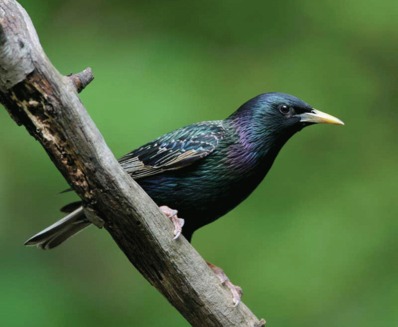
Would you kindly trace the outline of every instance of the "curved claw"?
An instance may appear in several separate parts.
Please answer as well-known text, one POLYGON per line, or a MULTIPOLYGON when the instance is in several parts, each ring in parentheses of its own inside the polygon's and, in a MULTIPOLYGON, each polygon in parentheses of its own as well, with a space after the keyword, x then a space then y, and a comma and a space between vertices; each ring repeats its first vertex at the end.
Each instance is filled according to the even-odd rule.
POLYGON ((223 283, 229 290, 230 290, 232 294, 233 306, 235 307, 240 303, 241 299, 241 297, 243 294, 242 288, 238 286, 233 284, 228 280, 223 283))
POLYGON ((178 239, 182 232, 182 228, 185 222, 185 220, 177 216, 178 211, 170 208, 167 206, 162 206, 158 208, 170 219, 174 226, 174 235, 173 240, 178 239))
POLYGON ((175 236, 173 238, 174 240, 178 238, 181 234, 182 232, 182 228, 185 223, 185 220, 181 218, 178 218, 176 215, 171 218, 170 218, 173 223, 175 228, 174 229, 174 234, 175 236))
POLYGON ((241 297, 243 294, 242 288, 238 286, 233 284, 229 279, 225 273, 221 268, 214 265, 208 262, 207 261, 208 266, 212 269, 216 276, 219 278, 220 282, 228 288, 232 294, 233 307, 234 306, 235 307, 240 303, 241 299, 241 297))

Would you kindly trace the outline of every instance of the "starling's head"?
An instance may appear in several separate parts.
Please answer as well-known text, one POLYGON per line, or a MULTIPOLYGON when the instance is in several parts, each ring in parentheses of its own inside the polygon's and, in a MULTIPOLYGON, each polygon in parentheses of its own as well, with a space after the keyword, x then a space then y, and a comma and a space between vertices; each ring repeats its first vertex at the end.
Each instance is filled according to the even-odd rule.
POLYGON ((235 119, 237 118, 243 121, 250 120, 252 127, 256 126, 259 128, 280 133, 284 133, 290 131, 293 133, 309 125, 320 123, 340 125, 345 125, 342 121, 335 117, 315 109, 310 105, 298 98, 288 94, 273 92, 262 94, 253 98, 241 106, 230 118, 235 119))
POLYGON ((287 94, 274 92, 272 93, 265 93, 251 99, 244 104, 233 114, 228 118, 238 130, 240 135, 244 138, 246 144, 257 145, 268 145, 273 142, 281 145, 295 133, 304 127, 310 125, 320 123, 340 125, 345 125, 342 121, 335 117, 315 109, 311 106, 298 98, 287 94))

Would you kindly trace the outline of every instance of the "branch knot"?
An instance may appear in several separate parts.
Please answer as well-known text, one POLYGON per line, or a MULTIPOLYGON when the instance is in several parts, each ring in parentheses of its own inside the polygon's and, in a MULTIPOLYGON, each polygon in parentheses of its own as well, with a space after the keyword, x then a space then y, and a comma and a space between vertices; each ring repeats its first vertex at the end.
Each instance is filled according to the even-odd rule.
POLYGON ((69 79, 71 80, 75 87, 78 93, 80 93, 94 78, 92 71, 93 70, 89 67, 87 68, 81 72, 74 74, 72 74, 68 75, 69 79))

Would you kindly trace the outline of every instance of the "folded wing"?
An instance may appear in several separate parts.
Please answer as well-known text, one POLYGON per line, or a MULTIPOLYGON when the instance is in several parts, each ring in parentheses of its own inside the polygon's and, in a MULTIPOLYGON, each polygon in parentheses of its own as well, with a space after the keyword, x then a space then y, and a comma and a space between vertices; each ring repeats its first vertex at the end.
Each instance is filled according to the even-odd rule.
POLYGON ((119 161, 121 165, 134 179, 138 179, 158 174, 165 171, 179 169, 187 166, 207 156, 216 150, 220 140, 224 138, 225 131, 220 121, 215 121, 211 122, 206 122, 190 125, 167 134, 133 151, 122 157, 119 161))

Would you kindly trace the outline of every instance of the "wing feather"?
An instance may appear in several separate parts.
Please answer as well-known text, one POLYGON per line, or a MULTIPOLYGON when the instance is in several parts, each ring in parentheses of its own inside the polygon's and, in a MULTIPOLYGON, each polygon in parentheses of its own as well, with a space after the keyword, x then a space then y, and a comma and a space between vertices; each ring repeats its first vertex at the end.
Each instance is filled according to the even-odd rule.
POLYGON ((129 153, 120 159, 119 161, 122 166, 133 178, 138 179, 157 174, 166 171, 179 169, 187 166, 211 154, 216 148, 220 140, 224 138, 225 130, 221 121, 213 121, 194 124, 177 130, 167 134, 129 153))

